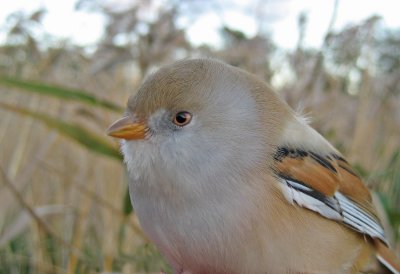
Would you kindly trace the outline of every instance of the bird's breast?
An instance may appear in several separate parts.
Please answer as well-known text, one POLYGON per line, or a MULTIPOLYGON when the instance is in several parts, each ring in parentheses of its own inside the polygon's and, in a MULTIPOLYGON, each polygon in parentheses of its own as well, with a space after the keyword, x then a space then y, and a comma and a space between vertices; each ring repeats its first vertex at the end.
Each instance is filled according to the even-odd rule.
POLYGON ((250 213, 257 209, 249 202, 249 196, 245 192, 241 193, 240 188, 233 191, 225 191, 221 194, 221 190, 215 189, 213 193, 204 193, 200 195, 189 194, 178 186, 184 182, 169 181, 167 176, 159 177, 156 170, 152 175, 147 176, 148 181, 130 185, 130 191, 134 207, 143 229, 175 268, 189 269, 196 273, 202 273, 203 268, 208 270, 214 269, 214 272, 235 273, 236 258, 243 258, 244 243, 248 237, 248 233, 252 230, 254 220, 245 216, 255 216, 250 213), (163 184, 162 191, 157 189, 156 185, 163 184))

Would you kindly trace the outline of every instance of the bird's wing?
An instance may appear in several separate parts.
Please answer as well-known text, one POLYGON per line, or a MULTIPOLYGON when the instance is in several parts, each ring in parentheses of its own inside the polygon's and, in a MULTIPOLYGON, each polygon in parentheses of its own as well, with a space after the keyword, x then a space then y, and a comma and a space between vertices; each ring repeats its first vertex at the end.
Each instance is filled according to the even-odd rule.
MULTIPOLYGON (((386 246, 387 243, 383 229, 373 205, 370 192, 345 159, 334 153, 322 155, 312 151, 308 151, 292 147, 279 147, 274 156, 274 170, 281 183, 280 185, 284 195, 288 201, 292 203, 316 212, 327 218, 337 221, 346 225, 352 229, 384 243, 379 247, 386 246)), ((380 258, 378 253, 378 257, 385 266, 385 258, 380 258)), ((394 266, 395 271, 398 266, 394 266)))

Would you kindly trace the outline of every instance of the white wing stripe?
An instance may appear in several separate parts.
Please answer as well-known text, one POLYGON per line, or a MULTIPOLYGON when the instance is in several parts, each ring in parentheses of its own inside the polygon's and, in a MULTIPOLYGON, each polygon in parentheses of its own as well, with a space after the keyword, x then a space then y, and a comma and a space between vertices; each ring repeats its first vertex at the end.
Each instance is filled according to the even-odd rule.
POLYGON ((335 195, 335 196, 342 206, 343 205, 348 205, 351 209, 356 211, 366 218, 371 222, 379 227, 381 227, 377 224, 377 220, 376 219, 371 217, 370 214, 369 214, 359 207, 355 205, 352 201, 345 196, 339 192, 338 191, 335 195))
MULTIPOLYGON (((282 179, 281 182, 282 191, 285 197, 291 204, 295 203, 302 207, 309 209, 318 213, 327 218, 334 220, 342 220, 342 216, 338 212, 338 211, 329 206, 322 201, 297 189, 299 184, 290 180, 282 179)), ((312 189, 301 185, 300 189, 308 191, 313 191, 312 189)))
POLYGON ((313 191, 312 189, 308 187, 293 181, 287 180, 286 181, 287 183, 291 185, 296 187, 297 189, 301 189, 307 191, 313 191))
POLYGON ((353 216, 350 214, 346 212, 343 212, 343 222, 348 225, 352 227, 358 231, 362 233, 367 234, 371 236, 381 238, 382 235, 378 232, 376 230, 372 229, 361 222, 353 216))
POLYGON ((382 228, 378 226, 376 222, 374 222, 369 218, 367 217, 366 213, 361 212, 358 208, 345 203, 341 203, 341 201, 339 198, 339 202, 344 212, 355 218, 363 223, 368 226, 372 228, 380 233, 384 233, 383 232, 382 228))
POLYGON ((378 253, 377 257, 380 262, 388 269, 394 274, 400 274, 395 268, 394 270, 394 267, 389 263, 381 256, 378 253))
POLYGON ((384 233, 383 229, 379 224, 378 220, 373 220, 369 214, 360 208, 354 203, 339 192, 334 195, 338 200, 341 207, 343 211, 343 217, 346 212, 347 216, 344 221, 347 222, 351 219, 354 222, 360 223, 361 229, 358 229, 362 232, 368 232, 369 236, 377 237, 381 239, 386 242, 384 233))
POLYGON ((341 212, 340 211, 339 205, 336 199, 332 197, 327 197, 316 191, 298 182, 283 178, 282 178, 286 183, 288 186, 307 195, 312 197, 312 198, 321 202, 321 203, 326 205, 337 212, 341 212))
POLYGON ((353 229, 361 233, 369 235, 369 236, 378 238, 385 242, 386 242, 384 231, 379 222, 379 221, 369 214, 348 198, 339 192, 336 192, 333 197, 328 197, 301 183, 285 178, 281 178, 283 194, 290 203, 295 203, 300 206, 316 212, 329 219, 341 221, 353 229))

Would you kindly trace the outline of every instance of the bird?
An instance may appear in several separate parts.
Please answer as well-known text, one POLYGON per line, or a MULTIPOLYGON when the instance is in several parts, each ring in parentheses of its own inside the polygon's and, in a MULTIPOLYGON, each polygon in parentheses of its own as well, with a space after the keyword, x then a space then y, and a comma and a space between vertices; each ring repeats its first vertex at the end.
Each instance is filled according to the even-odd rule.
POLYGON ((212 58, 183 59, 164 66, 146 77, 136 93, 129 97, 125 114, 108 128, 107 135, 121 139, 121 149, 128 172, 130 197, 141 226, 145 233, 158 248, 176 273, 400 273, 400 265, 394 251, 390 249, 369 190, 342 154, 310 126, 307 119, 295 111, 263 80, 241 69, 212 58))

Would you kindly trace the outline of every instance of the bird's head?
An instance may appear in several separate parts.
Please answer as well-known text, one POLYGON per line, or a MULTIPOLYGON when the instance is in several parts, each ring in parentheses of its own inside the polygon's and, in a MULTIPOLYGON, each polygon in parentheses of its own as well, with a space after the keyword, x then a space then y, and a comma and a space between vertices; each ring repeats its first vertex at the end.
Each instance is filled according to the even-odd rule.
POLYGON ((107 134, 122 139, 122 149, 128 169, 133 176, 145 177, 150 173, 163 173, 159 176, 188 176, 192 178, 204 177, 223 178, 248 171, 261 164, 266 164, 266 156, 273 145, 272 138, 276 131, 279 112, 275 106, 279 100, 261 81, 240 70, 215 60, 205 59, 180 61, 160 69, 146 79, 136 94, 129 99, 125 116, 110 126, 107 134))

